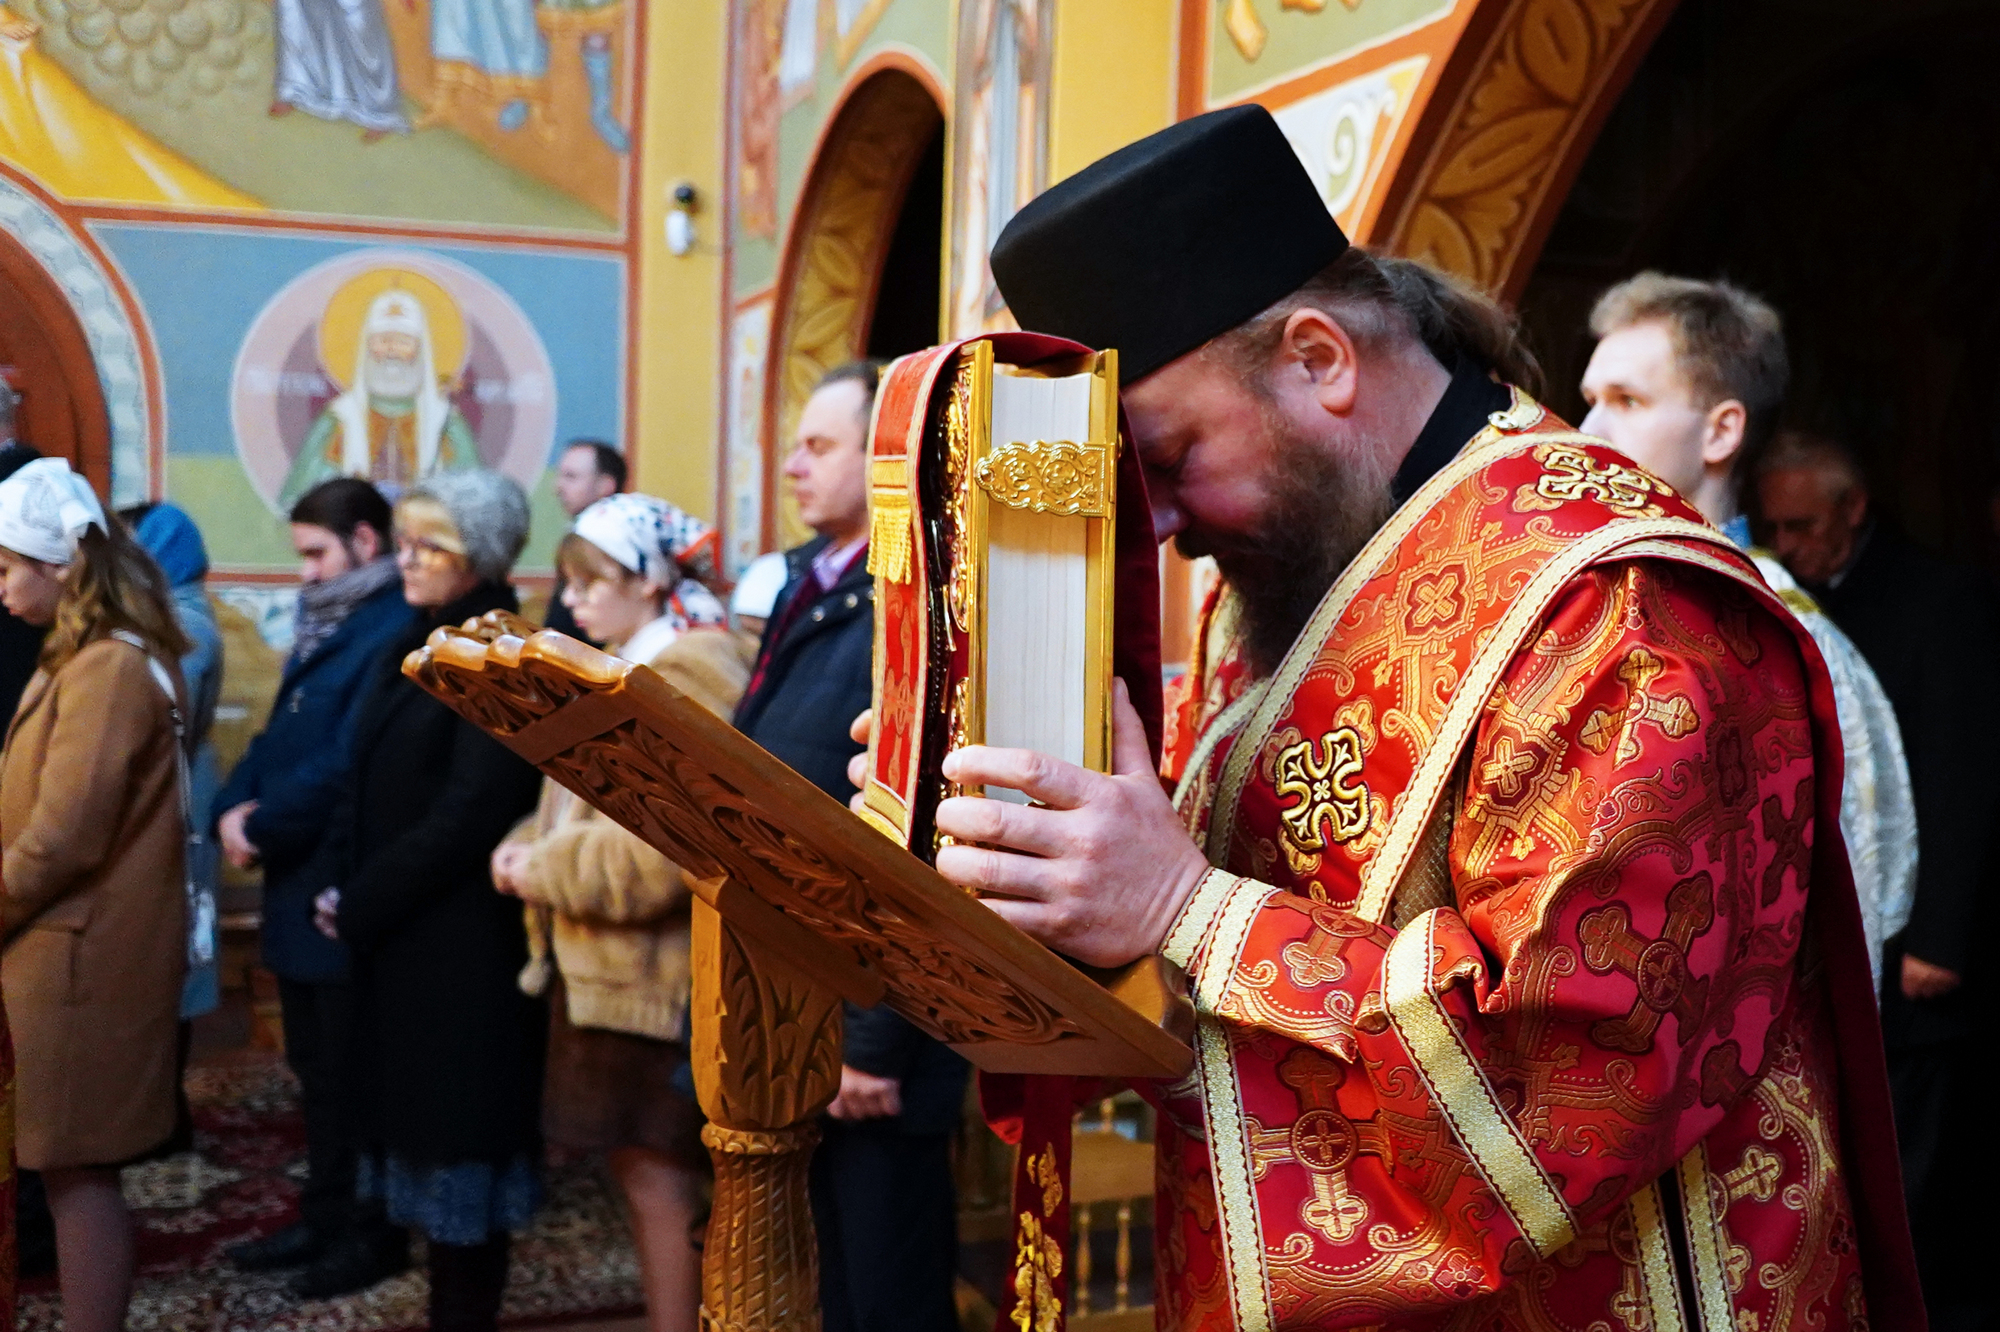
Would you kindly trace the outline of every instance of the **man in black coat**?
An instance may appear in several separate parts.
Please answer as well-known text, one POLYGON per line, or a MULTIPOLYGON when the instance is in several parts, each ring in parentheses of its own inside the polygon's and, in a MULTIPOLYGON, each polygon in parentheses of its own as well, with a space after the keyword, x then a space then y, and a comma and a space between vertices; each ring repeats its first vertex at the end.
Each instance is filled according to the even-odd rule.
POLYGON ((1856 461, 1834 441, 1801 432, 1784 432, 1756 468, 1759 504, 1774 551, 1873 667, 1897 716, 1915 797, 1919 851, 1917 891, 1908 925, 1884 947, 1882 1013, 1906 1192, 1934 1321, 1955 1298, 1938 1284, 1966 1265, 1954 1259, 1956 1203, 1965 1195, 1966 1172, 1986 1156, 1965 1135, 1955 1096, 1978 1016, 1976 991, 1990 984, 1991 976, 1973 974, 1996 813, 2000 813, 2000 730, 1984 697, 2000 647, 1993 597, 1981 576, 1926 553, 1872 513, 1865 482, 1856 461))
POLYGON ((240 1269, 258 1271, 307 1265, 294 1284, 306 1297, 323 1298, 364 1288, 407 1266, 407 1237, 355 1198, 357 1146, 344 1077, 356 1015, 347 948, 313 928, 313 899, 325 886, 309 870, 346 780, 360 707, 385 651, 414 621, 391 555, 389 504, 370 483, 356 478, 336 478, 305 493, 288 516, 303 575, 293 644, 268 721, 216 797, 210 821, 226 857, 240 869, 263 869, 262 962, 277 977, 287 1060, 301 1084, 308 1168, 296 1224, 232 1247, 227 1255, 240 1269))
MULTIPOLYGON (((846 1007, 842 1081, 812 1165, 812 1193, 819 1246, 823 1319, 827 1332, 945 1331, 955 1326, 956 1213, 948 1150, 965 1091, 966 1062, 883 1006, 867 1010, 846 1007)), ((744 733, 844 804, 855 792, 845 768, 861 747, 848 734, 853 719, 870 705, 874 592, 867 570, 867 428, 880 367, 858 362, 827 373, 801 413, 797 441, 785 466, 802 519, 820 535, 787 554, 790 577, 767 622, 759 657, 734 721, 744 733)))

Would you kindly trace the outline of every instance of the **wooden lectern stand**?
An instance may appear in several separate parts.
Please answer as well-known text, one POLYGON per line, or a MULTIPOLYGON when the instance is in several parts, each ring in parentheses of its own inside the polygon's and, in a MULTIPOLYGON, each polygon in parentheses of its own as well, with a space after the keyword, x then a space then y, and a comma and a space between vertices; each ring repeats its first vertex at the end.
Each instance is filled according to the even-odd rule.
POLYGON ((696 894, 692 1054, 717 1181, 703 1276, 703 1326, 727 1332, 808 1332, 819 1327, 816 1259, 805 1179, 818 1116, 839 1088, 842 998, 867 1007, 881 1001, 988 1072, 1172 1079, 1191 1066, 1192 1012, 1157 958, 1111 973, 1088 972, 1033 941, 652 672, 498 612, 458 629, 440 629, 403 669, 439 699, 682 866, 696 894))

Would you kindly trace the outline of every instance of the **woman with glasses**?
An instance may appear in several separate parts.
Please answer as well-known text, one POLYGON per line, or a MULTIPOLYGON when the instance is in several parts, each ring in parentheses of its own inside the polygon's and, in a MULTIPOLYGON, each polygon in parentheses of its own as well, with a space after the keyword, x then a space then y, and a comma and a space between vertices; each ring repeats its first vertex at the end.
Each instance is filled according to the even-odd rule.
POLYGON ((530 511, 520 488, 495 472, 448 473, 411 488, 394 509, 394 539, 405 598, 420 615, 379 660, 375 684, 356 724, 351 774, 319 860, 318 925, 350 948, 358 1013, 351 1077, 362 1121, 359 1193, 384 1205, 389 1221, 419 1230, 429 1239, 430 1327, 438 1332, 490 1332, 495 1326, 508 1266, 509 1234, 526 1226, 540 1200, 538 1109, 547 1012, 517 986, 527 954, 518 908, 494 891, 487 864, 496 845, 536 805, 539 773, 401 675, 401 662, 437 627, 518 605, 507 578, 526 540, 530 511))

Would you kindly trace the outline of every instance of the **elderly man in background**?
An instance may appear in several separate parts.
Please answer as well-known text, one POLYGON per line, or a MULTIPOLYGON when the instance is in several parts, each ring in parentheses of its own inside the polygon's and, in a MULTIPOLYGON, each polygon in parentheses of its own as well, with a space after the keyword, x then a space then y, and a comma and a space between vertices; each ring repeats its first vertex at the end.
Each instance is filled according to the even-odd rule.
POLYGON ((1808 629, 1829 667, 1846 755, 1840 815, 1878 986, 1884 942, 1901 931, 1910 914, 1918 863, 1917 821, 1896 714, 1868 662, 1771 554, 1751 547, 1750 526, 1739 505, 1746 459, 1763 448, 1774 432, 1789 376, 1781 318, 1767 303, 1736 286, 1644 272, 1605 291, 1594 308, 1590 327, 1599 340, 1580 386, 1589 410, 1580 428, 1604 439, 1677 490, 1751 555, 1761 573, 1808 629))
POLYGON ((408 1238, 382 1218, 379 1206, 355 1201, 357 1145, 346 1073, 354 1030, 355 1003, 347 948, 313 928, 313 897, 323 886, 309 872, 350 766, 353 729, 374 662, 412 619, 392 557, 390 505, 372 485, 357 478, 337 478, 313 488, 290 511, 292 542, 302 564, 295 638, 266 727, 254 740, 212 805, 224 856, 239 869, 263 868, 262 961, 277 976, 287 1060, 301 1084, 308 1166, 298 1221, 266 1236, 237 1245, 226 1254, 241 1270, 262 1271, 301 1267, 290 1288, 302 1298, 327 1298, 364 1288, 408 1267, 408 1238))
MULTIPOLYGON (((967 1073, 965 1061, 885 1007, 866 1010, 847 1006, 841 1084, 812 1163, 812 1196, 819 1247, 823 1317, 827 1332, 943 1332, 955 1326, 956 1210, 950 1167, 950 1137, 958 1122, 967 1073)), ((750 685, 734 717, 738 729, 843 803, 856 793, 846 764, 862 747, 849 736, 849 722, 871 702, 874 590, 868 564, 867 439, 880 366, 858 362, 829 371, 801 411, 795 446, 783 466, 802 520, 819 535, 786 554, 789 577, 770 614, 750 685)))
POLYGON ((1887 942, 1883 1016, 1903 1172, 1928 1300, 1943 1325, 1954 1287, 1973 1267, 1955 1255, 1964 1237, 1955 1217, 1971 1170, 1991 1169, 1955 1102, 1971 1087, 1959 1085, 1979 1010, 1966 985, 1977 958, 1982 894, 1992 882, 1991 838, 2000 796, 2000 769, 1993 761, 2000 729, 1977 693, 1990 678, 2000 643, 1992 595, 1981 576, 1921 550, 1877 512, 1854 454, 1830 437, 1787 430, 1756 465, 1759 507, 1773 550, 1872 664, 1900 722, 1916 801, 1920 855, 1915 901, 1905 930, 1887 942))
MULTIPOLYGON (((571 520, 598 501, 625 490, 629 471, 624 456, 607 441, 577 437, 566 444, 554 470, 553 490, 559 504, 571 520)), ((560 572, 550 590, 544 626, 584 641, 592 641, 578 626, 572 612, 563 602, 564 579, 560 572)))

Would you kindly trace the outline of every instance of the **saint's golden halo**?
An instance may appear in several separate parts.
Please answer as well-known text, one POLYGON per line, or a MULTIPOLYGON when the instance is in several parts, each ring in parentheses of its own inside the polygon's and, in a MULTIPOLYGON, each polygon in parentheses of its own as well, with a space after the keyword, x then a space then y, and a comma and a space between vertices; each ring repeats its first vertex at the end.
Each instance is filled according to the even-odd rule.
POLYGON ((434 279, 406 268, 385 267, 366 271, 343 284, 328 301, 318 325, 318 345, 322 369, 343 391, 350 387, 357 361, 362 326, 371 303, 384 291, 400 288, 421 305, 429 332, 434 367, 442 387, 455 386, 464 368, 467 346, 465 321, 453 296, 434 279))

